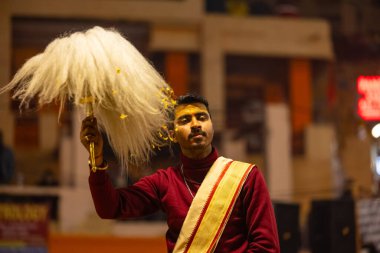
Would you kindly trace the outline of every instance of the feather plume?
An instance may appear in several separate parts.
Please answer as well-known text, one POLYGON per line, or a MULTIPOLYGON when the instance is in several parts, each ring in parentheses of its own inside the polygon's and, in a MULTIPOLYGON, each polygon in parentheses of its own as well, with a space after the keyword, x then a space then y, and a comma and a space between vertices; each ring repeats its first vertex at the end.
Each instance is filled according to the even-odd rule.
POLYGON ((13 98, 21 100, 21 106, 27 106, 32 98, 36 98, 39 104, 43 105, 58 100, 61 104, 61 111, 64 102, 68 100, 76 105, 84 108, 87 105, 81 104, 81 99, 87 97, 94 98, 93 107, 94 115, 98 120, 99 125, 107 135, 111 145, 123 165, 130 163, 136 164, 147 161, 155 146, 163 146, 165 141, 158 133, 165 130, 164 126, 169 122, 169 112, 173 104, 171 88, 133 45, 124 38, 115 30, 96 27, 83 32, 77 32, 54 40, 46 48, 43 53, 37 55, 28 60, 16 74, 11 82, 1 89, 0 93, 14 89, 13 98))

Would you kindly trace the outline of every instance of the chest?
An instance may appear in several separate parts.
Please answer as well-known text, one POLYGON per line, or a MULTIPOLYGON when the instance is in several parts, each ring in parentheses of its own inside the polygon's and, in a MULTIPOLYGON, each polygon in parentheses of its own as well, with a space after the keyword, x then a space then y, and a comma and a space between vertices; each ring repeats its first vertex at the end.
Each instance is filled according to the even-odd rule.
MULTIPOLYGON (((171 182, 167 187, 166 192, 163 197, 161 201, 163 210, 167 216, 167 221, 169 229, 169 233, 178 236, 191 204, 193 199, 186 184, 181 180, 176 180, 175 182, 171 182)), ((230 231, 241 230, 245 223, 245 216, 243 200, 242 196, 239 196, 235 204, 233 209, 229 220, 226 226, 225 231, 230 231)), ((199 187, 198 185, 189 185, 194 195, 199 187)))

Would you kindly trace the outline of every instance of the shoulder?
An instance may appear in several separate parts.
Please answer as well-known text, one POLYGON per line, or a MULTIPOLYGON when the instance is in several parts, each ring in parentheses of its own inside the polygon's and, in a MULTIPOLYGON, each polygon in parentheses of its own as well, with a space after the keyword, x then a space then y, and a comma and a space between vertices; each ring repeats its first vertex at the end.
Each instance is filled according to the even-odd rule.
POLYGON ((174 166, 170 166, 166 168, 162 168, 155 170, 157 171, 153 173, 153 175, 155 174, 161 176, 167 176, 177 173, 178 169, 178 168, 174 166))
POLYGON ((257 165, 253 165, 252 169, 248 175, 243 187, 244 191, 249 192, 264 193, 266 194, 268 190, 267 188, 267 184, 264 176, 262 172, 257 165))
POLYGON ((248 163, 240 161, 222 157, 222 158, 230 161, 232 163, 230 164, 235 163, 236 165, 234 166, 241 166, 241 168, 243 168, 248 169, 247 174, 247 176, 244 185, 254 186, 256 183, 261 184, 265 184, 265 181, 263 175, 258 166, 252 163, 248 163))
POLYGON ((171 178, 177 174, 178 170, 176 167, 172 166, 171 166, 167 168, 162 168, 158 169, 152 174, 141 179, 144 180, 163 181, 169 181, 170 179, 171 178))
POLYGON ((235 160, 230 160, 244 167, 245 168, 249 169, 248 174, 244 183, 245 187, 248 185, 250 187, 258 185, 264 185, 266 184, 265 181, 263 174, 257 165, 256 165, 252 163, 248 163, 235 160))
POLYGON ((248 163, 240 161, 230 159, 226 158, 224 158, 231 161, 231 162, 243 167, 249 169, 249 175, 247 176, 252 177, 261 176, 262 178, 262 172, 261 174, 260 170, 256 164, 248 163))
POLYGON ((250 179, 256 182, 264 182, 265 180, 262 172, 258 166, 254 164, 251 164, 252 167, 247 179, 247 180, 250 179))
POLYGON ((174 167, 167 167, 169 168, 162 169, 158 169, 152 174, 144 177, 137 181, 134 185, 134 187, 136 187, 144 189, 155 189, 155 191, 163 193, 166 192, 169 187, 175 182, 176 174, 177 169, 174 167))

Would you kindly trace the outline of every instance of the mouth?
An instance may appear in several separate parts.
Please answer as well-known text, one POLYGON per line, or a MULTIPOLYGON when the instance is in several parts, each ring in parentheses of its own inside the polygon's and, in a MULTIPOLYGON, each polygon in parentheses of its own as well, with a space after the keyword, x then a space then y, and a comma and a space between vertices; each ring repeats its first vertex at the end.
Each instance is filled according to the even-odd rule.
POLYGON ((198 132, 196 133, 192 133, 189 135, 189 139, 193 139, 198 138, 206 137, 206 133, 204 132, 198 132))

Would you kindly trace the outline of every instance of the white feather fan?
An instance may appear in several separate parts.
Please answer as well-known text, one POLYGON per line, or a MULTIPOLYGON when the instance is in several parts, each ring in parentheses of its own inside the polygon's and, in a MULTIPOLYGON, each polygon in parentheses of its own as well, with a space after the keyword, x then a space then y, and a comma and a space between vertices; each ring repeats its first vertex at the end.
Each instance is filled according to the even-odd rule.
POLYGON ((148 160, 154 146, 161 146, 167 140, 161 136, 166 136, 166 128, 161 128, 169 122, 169 112, 174 103, 171 97, 173 91, 156 71, 138 51, 138 50, 115 30, 107 30, 100 27, 95 27, 84 32, 77 32, 65 37, 57 38, 48 45, 44 52, 29 59, 16 74, 11 82, 0 90, 1 93, 15 88, 13 99, 21 99, 21 105, 28 106, 30 99, 37 98, 40 106, 57 100, 61 101, 61 109, 64 102, 68 100, 78 106, 85 107, 81 102, 81 98, 90 97, 96 98, 93 104, 94 115, 98 120, 99 125, 107 134, 111 145, 123 165, 130 163, 136 164, 148 160))

